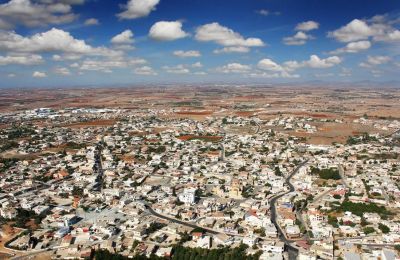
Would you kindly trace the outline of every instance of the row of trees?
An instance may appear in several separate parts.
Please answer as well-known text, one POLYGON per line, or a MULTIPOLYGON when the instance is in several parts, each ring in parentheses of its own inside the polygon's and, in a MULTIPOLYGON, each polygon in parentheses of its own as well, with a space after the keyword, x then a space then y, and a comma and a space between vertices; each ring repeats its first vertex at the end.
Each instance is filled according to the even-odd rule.
MULTIPOLYGON (((192 248, 184 247, 180 245, 173 246, 173 254, 171 258, 173 260, 239 260, 257 260, 263 252, 259 251, 253 255, 247 255, 246 251, 249 246, 242 244, 239 247, 233 248, 226 247, 215 249, 192 248)), ((148 257, 140 255, 135 255, 132 259, 118 254, 111 253, 106 250, 98 250, 93 255, 96 260, 125 260, 129 259, 138 260, 160 260, 165 258, 158 257, 154 255, 148 257)))

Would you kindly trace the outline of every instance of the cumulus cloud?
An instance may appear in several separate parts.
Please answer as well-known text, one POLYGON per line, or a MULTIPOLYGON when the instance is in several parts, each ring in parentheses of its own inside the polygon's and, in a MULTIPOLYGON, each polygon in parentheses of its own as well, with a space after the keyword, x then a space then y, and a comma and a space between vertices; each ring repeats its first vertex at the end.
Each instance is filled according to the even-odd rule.
POLYGON ((298 78, 301 76, 297 74, 291 74, 285 71, 283 71, 278 73, 262 72, 258 71, 249 74, 249 77, 254 78, 298 78))
POLYGON ((369 49, 371 46, 371 42, 369 41, 359 41, 355 42, 352 42, 348 43, 345 47, 337 49, 337 50, 331 52, 332 54, 349 53, 355 53, 369 49))
POLYGON ((263 59, 258 62, 257 67, 260 69, 265 70, 278 72, 279 71, 284 71, 284 68, 280 65, 270 59, 266 59, 268 58, 264 59, 263 59))
POLYGON ((92 18, 87 19, 85 20, 84 25, 89 26, 98 25, 100 24, 98 20, 99 19, 92 18))
POLYGON ((182 50, 178 50, 173 52, 174 55, 182 58, 193 57, 200 57, 201 55, 201 53, 199 51, 195 50, 184 51, 182 50))
POLYGON ((377 16, 369 20, 363 20, 355 19, 346 25, 334 31, 328 33, 328 36, 337 40, 341 42, 350 42, 363 40, 367 40, 371 38, 375 41, 391 42, 400 41, 400 31, 392 26, 393 21, 387 21, 385 17, 381 16, 378 20, 377 16))
POLYGON ((37 78, 43 78, 47 77, 47 74, 44 72, 35 71, 34 73, 33 71, 32 77, 37 78))
POLYGON ((197 62, 195 63, 194 63, 190 66, 193 68, 202 68, 203 66, 201 62, 197 62))
POLYGON ((134 35, 132 31, 130 30, 126 30, 115 36, 111 39, 111 43, 120 45, 123 44, 131 44, 134 42, 133 37, 134 35))
POLYGON ((311 55, 309 59, 309 60, 299 62, 297 61, 288 61, 284 62, 284 68, 288 71, 292 71, 297 69, 306 67, 310 68, 321 69, 330 68, 341 63, 342 61, 341 57, 335 56, 331 56, 324 59, 319 57, 316 55, 311 55))
POLYGON ((153 12, 156 8, 156 5, 161 1, 159 0, 129 0, 126 5, 123 6, 124 11, 116 15, 121 19, 134 19, 142 17, 145 17, 149 15, 152 10, 153 12))
POLYGON ((353 41, 364 40, 371 36, 375 33, 373 29, 369 26, 368 26, 366 22, 358 19, 355 19, 346 25, 332 32, 329 32, 327 36, 332 37, 339 41, 344 42, 349 42, 353 41))
POLYGON ((219 49, 214 50, 213 53, 217 54, 226 53, 246 53, 250 51, 250 49, 249 47, 239 46, 234 46, 230 47, 226 47, 219 49))
POLYGON ((301 31, 299 31, 293 36, 289 37, 285 37, 283 40, 284 44, 289 45, 303 45, 308 41, 306 40, 314 39, 314 37, 305 33, 301 31))
POLYGON ((319 23, 314 21, 308 21, 300 23, 295 27, 295 30, 300 31, 309 31, 314 30, 319 28, 319 23))
POLYGON ((238 63, 230 63, 223 66, 215 68, 217 72, 226 73, 246 73, 250 71, 251 70, 251 66, 238 63))
POLYGON ((141 65, 145 64, 148 62, 146 60, 139 58, 132 58, 118 57, 114 57, 116 58, 102 59, 86 59, 80 63, 74 64, 73 63, 74 67, 79 67, 80 70, 85 71, 95 71, 108 72, 112 72, 112 69, 119 69, 138 66, 141 65))
POLYGON ((50 52, 62 52, 71 55, 87 55, 110 56, 115 56, 122 55, 122 52, 116 51, 103 47, 93 47, 85 43, 84 40, 75 39, 70 33, 62 30, 54 28, 46 32, 35 34, 30 37, 24 37, 14 32, 8 32, 0 31, 0 50, 21 53, 50 52))
POLYGON ((320 58, 316 55, 311 55, 309 60, 303 62, 303 65, 311 68, 315 68, 320 69, 329 68, 341 63, 342 62, 341 58, 337 57, 338 56, 333 56, 323 59, 320 58))
POLYGON ((380 66, 378 65, 386 64, 392 60, 392 58, 388 56, 381 56, 377 55, 379 56, 368 56, 366 61, 364 62, 362 62, 358 65, 361 67, 367 68, 371 68, 375 66, 380 66))
POLYGON ((135 74, 139 75, 154 76, 158 74, 151 68, 152 67, 147 66, 141 66, 143 67, 136 68, 134 71, 135 74))
POLYGON ((182 29, 182 22, 178 21, 160 21, 156 23, 150 28, 149 35, 149 37, 155 40, 162 41, 171 41, 187 37, 189 35, 184 31, 182 29))
POLYGON ((222 26, 218 23, 214 22, 215 23, 206 24, 201 26, 196 29, 196 34, 195 36, 196 40, 206 42, 211 41, 223 46, 248 47, 256 47, 265 46, 265 43, 261 39, 257 38, 244 38, 243 36, 229 28, 222 26))
POLYGON ((267 58, 260 60, 257 65, 257 68, 263 72, 255 72, 250 74, 250 77, 267 78, 296 78, 300 76, 296 74, 291 74, 289 69, 286 68, 272 60, 267 58))
POLYGON ((71 22, 78 17, 72 11, 71 5, 76 3, 72 1, 45 1, 37 2, 29 0, 12 0, 8 2, 0 5, 0 28, 5 29, 11 29, 18 25, 21 25, 29 27, 33 27, 44 26, 52 24, 62 24, 71 22))
POLYGON ((0 66, 8 65, 12 64, 23 65, 36 65, 42 63, 43 63, 44 60, 43 60, 42 56, 38 55, 22 55, 14 54, 12 55, 4 56, 0 56, 0 66))
POLYGON ((174 74, 186 74, 190 73, 190 71, 185 65, 179 64, 180 65, 172 66, 164 66, 163 68, 166 72, 174 74))
POLYGON ((54 73, 59 75, 66 76, 71 75, 71 73, 69 69, 64 67, 58 67, 54 69, 54 73))

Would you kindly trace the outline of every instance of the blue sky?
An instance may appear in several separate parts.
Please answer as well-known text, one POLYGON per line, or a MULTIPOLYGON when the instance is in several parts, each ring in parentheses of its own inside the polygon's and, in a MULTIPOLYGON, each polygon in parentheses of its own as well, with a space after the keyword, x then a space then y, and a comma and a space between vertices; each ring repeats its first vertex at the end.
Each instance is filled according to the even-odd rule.
POLYGON ((22 87, 103 86, 134 85, 146 83, 203 83, 221 82, 254 83, 302 82, 315 80, 353 82, 365 80, 378 81, 400 80, 398 73, 400 66, 400 2, 391 0, 339 0, 212 0, 130 0, 116 1, 94 0, 13 0, 0 2, 0 87, 22 87))

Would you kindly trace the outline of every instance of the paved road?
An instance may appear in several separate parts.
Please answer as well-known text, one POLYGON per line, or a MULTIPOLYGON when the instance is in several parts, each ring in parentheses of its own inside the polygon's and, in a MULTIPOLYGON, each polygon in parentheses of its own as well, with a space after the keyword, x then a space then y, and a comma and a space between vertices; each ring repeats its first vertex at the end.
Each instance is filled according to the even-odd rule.
POLYGON ((272 222, 276 227, 278 231, 280 240, 284 242, 289 252, 289 259, 296 259, 298 251, 298 249, 290 244, 294 241, 287 239, 283 231, 280 226, 277 222, 276 205, 276 201, 280 198, 289 193, 295 191, 295 189, 293 185, 290 181, 293 176, 298 172, 301 167, 305 165, 308 161, 307 159, 306 161, 302 163, 294 169, 292 173, 285 179, 285 183, 289 186, 289 190, 274 197, 270 200, 271 208, 271 220, 272 222))
POLYGON ((159 218, 167 220, 171 222, 175 223, 192 228, 199 228, 205 230, 207 233, 215 235, 219 234, 223 234, 231 236, 243 237, 243 235, 226 232, 216 230, 207 228, 205 227, 199 226, 193 223, 184 221, 171 217, 160 214, 155 211, 147 204, 145 204, 146 207, 149 212, 150 213, 155 216, 159 218))
POLYGON ((337 167, 338 167, 338 171, 343 183, 347 189, 351 189, 350 188, 346 180, 346 178, 343 166, 339 164, 337 167))

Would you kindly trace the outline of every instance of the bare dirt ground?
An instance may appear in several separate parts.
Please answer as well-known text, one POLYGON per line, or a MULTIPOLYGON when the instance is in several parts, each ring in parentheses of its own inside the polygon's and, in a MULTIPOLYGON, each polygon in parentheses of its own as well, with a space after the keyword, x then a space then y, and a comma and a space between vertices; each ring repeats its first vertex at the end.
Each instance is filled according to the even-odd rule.
POLYGON ((12 251, 4 247, 5 243, 12 239, 14 237, 18 235, 22 230, 18 228, 13 228, 9 222, 8 224, 4 225, 3 224, 1 228, 0 239, 0 259, 7 259, 11 256, 16 254, 12 251))
MULTIPOLYGON (((0 93, 0 112, 9 112, 44 107, 59 109, 75 107, 108 108, 122 108, 134 111, 143 111, 143 109, 174 109, 174 112, 161 116, 168 118, 187 118, 200 121, 204 121, 209 117, 237 116, 246 117, 256 116, 263 120, 267 120, 279 116, 305 117, 317 120, 333 120, 338 119, 347 123, 345 124, 335 123, 318 126, 319 130, 316 134, 309 134, 302 132, 295 132, 294 135, 307 138, 307 142, 317 144, 330 144, 334 142, 345 142, 348 136, 363 132, 376 133, 376 129, 365 129, 359 125, 352 125, 352 120, 365 116, 375 119, 381 119, 400 120, 400 89, 378 86, 380 88, 343 86, 338 87, 326 86, 245 86, 241 87, 229 86, 213 86, 173 86, 163 87, 151 86, 119 88, 112 88, 48 89, 12 90, 5 90, 0 93)), ((101 127, 113 125, 116 121, 110 120, 98 120, 89 122, 71 124, 65 126, 74 128, 89 127, 101 127)), ((0 130, 7 125, 0 123, 0 130)))

